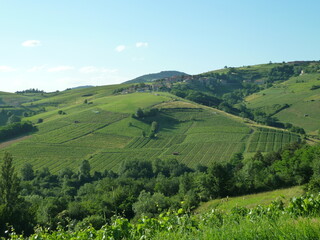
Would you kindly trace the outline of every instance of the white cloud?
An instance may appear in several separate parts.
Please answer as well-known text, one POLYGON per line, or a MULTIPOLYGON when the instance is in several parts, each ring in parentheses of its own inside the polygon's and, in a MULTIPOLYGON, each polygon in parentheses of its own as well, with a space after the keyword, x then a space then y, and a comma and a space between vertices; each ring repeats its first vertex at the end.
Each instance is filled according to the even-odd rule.
POLYGON ((41 42, 38 40, 28 40, 24 42, 23 41, 22 46, 27 47, 36 47, 41 45, 41 42))
POLYGON ((50 68, 49 67, 48 72, 59 72, 63 71, 72 70, 75 68, 71 66, 57 66, 59 67, 50 68))
POLYGON ((117 52, 121 52, 125 50, 126 48, 126 46, 124 45, 120 45, 115 48, 115 49, 117 52))
POLYGON ((0 72, 12 72, 17 70, 9 66, 0 66, 0 72))
POLYGON ((148 47, 148 42, 137 42, 136 45, 137 48, 144 47, 148 47))
POLYGON ((42 65, 38 66, 35 66, 27 70, 27 72, 37 72, 45 69, 46 67, 46 65, 42 65))

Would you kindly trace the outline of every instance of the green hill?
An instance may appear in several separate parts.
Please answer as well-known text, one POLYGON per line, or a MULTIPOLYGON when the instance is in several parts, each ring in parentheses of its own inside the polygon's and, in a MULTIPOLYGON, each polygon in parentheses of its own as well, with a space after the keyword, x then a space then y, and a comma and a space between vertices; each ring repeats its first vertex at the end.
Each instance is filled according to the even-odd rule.
POLYGON ((20 94, 4 92, 0 92, 0 126, 1 126, 5 125, 8 121, 11 115, 19 116, 20 117, 24 115, 32 115, 38 113, 38 110, 37 112, 29 109, 27 107, 23 106, 24 103, 31 102, 48 97, 53 94, 48 94, 30 93, 20 94))
POLYGON ((174 77, 183 76, 187 76, 187 74, 182 72, 176 71, 162 71, 158 73, 147 74, 133 79, 125 82, 123 83, 143 83, 155 81, 161 79, 174 77))
POLYGON ((62 169, 68 167, 75 170, 84 159, 89 160, 93 170, 110 169, 117 171, 122 161, 133 159, 144 160, 167 159, 174 158, 192 167, 199 165, 209 165, 213 162, 222 162, 229 161, 233 154, 239 152, 249 154, 259 150, 266 152, 279 149, 287 143, 299 140, 299 136, 288 132, 279 130, 253 127, 245 123, 242 119, 215 109, 206 107, 180 98, 171 94, 163 92, 139 92, 128 94, 112 94, 120 85, 107 86, 68 90, 37 101, 25 103, 21 106, 35 111, 45 107, 45 111, 33 116, 25 117, 24 120, 32 121, 40 130, 28 138, 5 147, 1 149, 11 152, 14 156, 16 167, 20 168, 24 163, 29 162, 37 169, 47 167, 53 172, 57 172, 62 169), (144 109, 146 116, 138 118, 133 116, 139 107, 144 109), (158 129, 152 134, 152 122, 157 122, 158 129), (152 109, 159 109, 152 114, 147 112, 152 109), (43 123, 38 123, 41 118, 43 123), (154 134, 154 138, 149 136, 154 134))
POLYGON ((320 88, 316 88, 320 85, 320 73, 307 73, 302 75, 293 77, 286 81, 272 85, 272 87, 251 95, 246 98, 247 107, 254 109, 261 109, 272 114, 280 120, 280 121, 294 124, 303 128, 308 132, 312 134, 317 134, 317 132, 320 128, 320 88), (273 112, 276 105, 287 105, 289 106, 277 112, 273 112))
POLYGON ((300 140, 300 135, 286 130, 256 124, 247 118, 262 122, 276 117, 283 123, 288 122, 296 126, 305 128, 308 133, 315 133, 319 127, 319 97, 318 78, 320 66, 318 62, 294 62, 257 65, 235 68, 227 68, 197 75, 163 79, 147 84, 125 84, 67 90, 62 92, 38 94, 15 94, 1 93, 0 96, 4 105, 15 102, 14 110, 19 111, 24 120, 33 122, 39 130, 31 136, 13 144, 0 144, 1 152, 7 150, 13 153, 18 168, 28 161, 37 169, 47 167, 54 172, 67 167, 76 169, 84 159, 90 160, 93 170, 110 169, 117 171, 122 161, 131 159, 148 160, 175 158, 193 168, 199 165, 209 165, 214 162, 228 162, 233 154, 241 152, 246 156, 252 156, 257 150, 265 153, 279 150, 289 143, 300 140), (143 109, 145 116, 134 117, 139 108, 143 109))
POLYGON ((267 125, 283 128, 295 132, 317 135, 319 128, 319 97, 320 86, 319 82, 320 76, 320 63, 315 61, 297 61, 285 63, 273 63, 235 68, 231 67, 191 76, 183 76, 179 78, 171 78, 159 80, 151 84, 152 88, 171 92, 171 93, 183 98, 228 112, 267 125))
POLYGON ((2 108, 11 107, 15 107, 19 106, 24 103, 38 100, 43 98, 44 96, 40 94, 17 94, 13 93, 3 92, 0 91, 0 107, 2 108))

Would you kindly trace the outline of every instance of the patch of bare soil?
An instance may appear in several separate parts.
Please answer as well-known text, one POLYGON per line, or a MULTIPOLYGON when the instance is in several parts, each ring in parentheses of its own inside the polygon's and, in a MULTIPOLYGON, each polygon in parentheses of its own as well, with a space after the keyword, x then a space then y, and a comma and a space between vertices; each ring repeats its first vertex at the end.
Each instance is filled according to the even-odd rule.
POLYGON ((0 143, 0 149, 10 146, 10 145, 21 141, 27 139, 31 137, 32 136, 21 136, 23 137, 18 137, 11 140, 0 143))

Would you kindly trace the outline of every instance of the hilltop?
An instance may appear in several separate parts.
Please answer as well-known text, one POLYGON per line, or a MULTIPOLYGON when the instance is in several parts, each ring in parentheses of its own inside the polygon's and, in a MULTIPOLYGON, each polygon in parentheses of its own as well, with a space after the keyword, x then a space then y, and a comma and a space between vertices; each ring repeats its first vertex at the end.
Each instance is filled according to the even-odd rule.
POLYGON ((123 83, 141 83, 152 82, 161 79, 174 77, 183 76, 189 75, 187 74, 182 72, 176 71, 162 71, 158 73, 147 74, 133 79, 125 82, 123 83))

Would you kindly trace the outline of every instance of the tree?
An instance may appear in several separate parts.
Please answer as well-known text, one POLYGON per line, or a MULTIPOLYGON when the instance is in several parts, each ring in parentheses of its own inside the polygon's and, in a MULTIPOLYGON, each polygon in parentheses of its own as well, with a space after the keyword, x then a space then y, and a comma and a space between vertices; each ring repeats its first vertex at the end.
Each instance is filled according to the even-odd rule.
POLYGON ((159 128, 159 124, 155 121, 153 121, 151 125, 149 136, 150 138, 154 138, 156 136, 156 132, 157 133, 159 128))
POLYGON ((151 125, 151 132, 156 133, 158 130, 159 126, 158 122, 154 121, 153 121, 151 125))
POLYGON ((13 164, 13 159, 12 155, 7 152, 5 152, 3 160, 3 164, 1 168, 0 183, 0 202, 5 205, 5 206, 8 210, 12 210, 13 206, 17 203, 20 189, 20 182, 14 169, 13 164))
POLYGON ((86 180, 90 179, 90 172, 91 168, 90 164, 88 160, 83 160, 81 166, 80 164, 79 179, 82 180, 86 180))
POLYGON ((1 168, 0 177, 0 237, 6 228, 6 224, 12 225, 14 227, 15 231, 19 233, 23 232, 29 234, 32 232, 34 219, 29 206, 22 198, 19 198, 20 188, 20 181, 15 172, 13 165, 13 159, 12 155, 7 152, 5 152, 1 168))
POLYGON ((8 119, 8 123, 7 121, 8 124, 20 122, 21 120, 19 117, 13 114, 14 115, 11 115, 8 119))
POLYGON ((25 163, 21 169, 21 174, 22 180, 27 181, 31 180, 35 177, 33 167, 30 163, 25 163))
POLYGON ((138 108, 135 114, 135 115, 137 118, 141 118, 144 117, 144 113, 142 109, 140 108, 138 108))
POLYGON ((208 175, 209 181, 211 185, 209 190, 211 195, 211 197, 217 198, 218 197, 223 197, 227 196, 231 188, 232 184, 232 173, 228 172, 227 166, 223 165, 219 163, 214 163, 209 167, 208 171, 208 175))
POLYGON ((139 196, 137 201, 133 205, 133 209, 136 215, 136 216, 140 217, 143 215, 149 217, 153 217, 157 215, 165 209, 167 209, 170 205, 170 203, 169 198, 160 193, 154 193, 152 196, 150 192, 146 192, 145 190, 142 190, 139 196))

